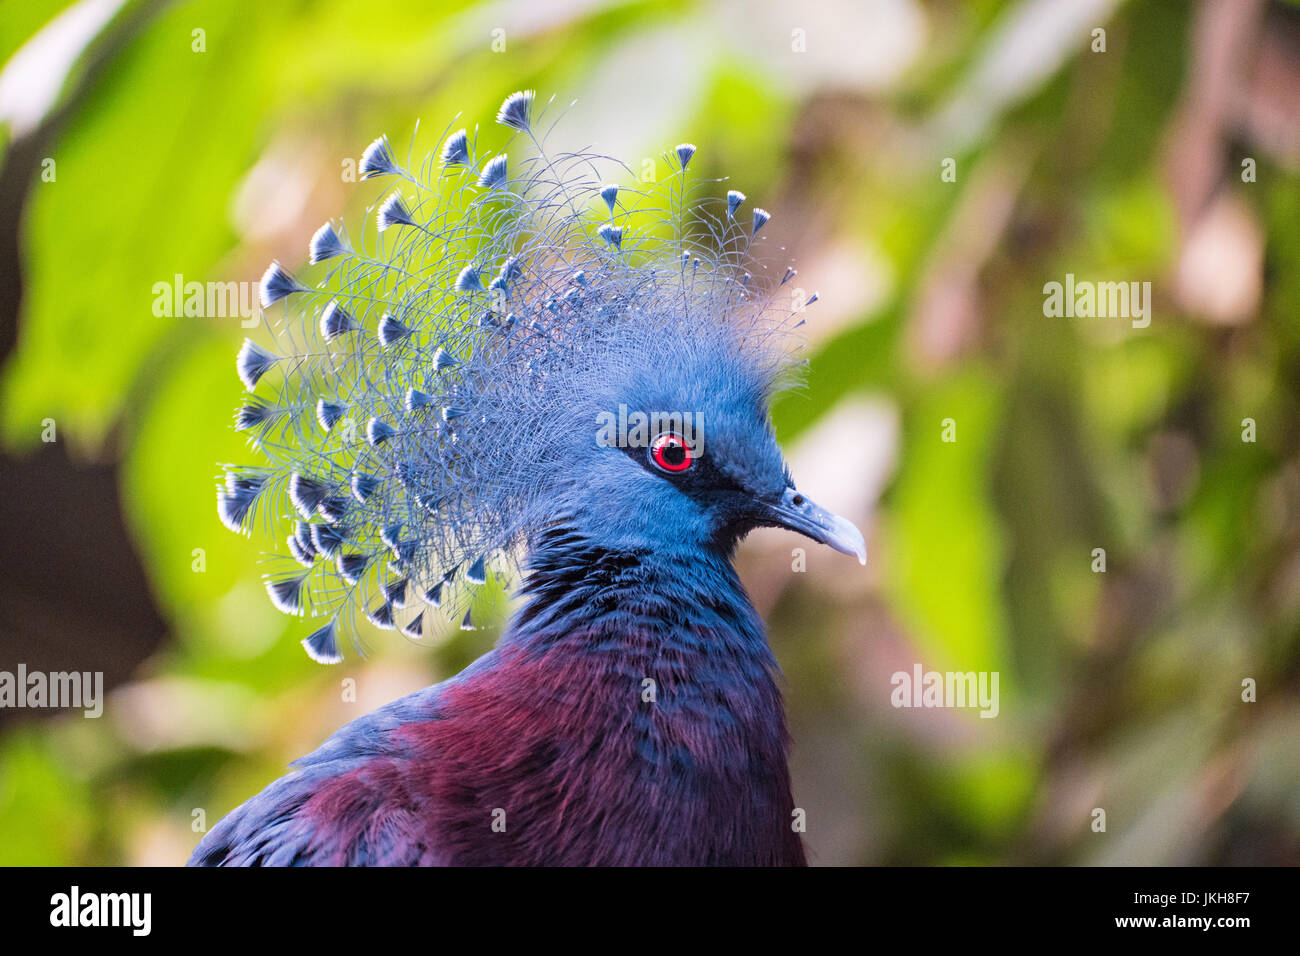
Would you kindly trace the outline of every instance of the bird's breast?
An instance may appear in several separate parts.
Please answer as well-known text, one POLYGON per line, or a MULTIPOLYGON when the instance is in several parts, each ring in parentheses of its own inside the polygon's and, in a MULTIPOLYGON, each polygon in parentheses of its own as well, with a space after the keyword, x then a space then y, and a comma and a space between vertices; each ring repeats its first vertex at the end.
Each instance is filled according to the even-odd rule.
POLYGON ((503 646, 497 667, 449 690, 435 720, 410 725, 406 732, 428 771, 432 814, 439 831, 479 829, 479 838, 463 843, 470 862, 635 865, 801 863, 802 849, 792 829, 793 806, 787 769, 784 721, 776 685, 763 662, 703 648, 695 652, 663 648, 650 634, 624 634, 620 651, 608 636, 575 634, 540 651, 503 646))

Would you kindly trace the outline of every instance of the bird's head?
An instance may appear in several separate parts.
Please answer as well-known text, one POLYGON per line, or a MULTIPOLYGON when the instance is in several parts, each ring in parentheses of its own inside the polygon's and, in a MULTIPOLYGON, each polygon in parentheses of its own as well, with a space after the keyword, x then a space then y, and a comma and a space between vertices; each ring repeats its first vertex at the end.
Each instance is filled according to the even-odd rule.
MULTIPOLYGON (((573 423, 574 439, 570 453, 579 470, 555 502, 587 535, 602 541, 661 552, 706 547, 729 555, 737 541, 757 526, 785 527, 865 562, 865 542, 853 523, 824 509, 796 488, 773 431, 768 406, 775 379, 732 329, 704 335, 699 329, 637 342, 633 355, 623 348, 593 372, 608 388, 596 387, 573 423), (586 412, 586 429, 578 423, 586 412)), ((688 331, 673 322, 672 332, 688 331)))
POLYGON ((865 561, 863 537, 850 522, 824 510, 795 488, 773 434, 768 405, 790 366, 790 336, 817 295, 805 296, 784 278, 765 277, 754 247, 771 215, 714 181, 688 185, 694 146, 680 143, 667 157, 672 175, 648 186, 597 154, 578 152, 551 159, 533 132, 533 93, 507 97, 496 119, 524 140, 493 154, 459 129, 414 173, 398 163, 383 136, 360 159, 361 179, 391 183, 376 199, 375 232, 351 237, 327 221, 312 238, 305 281, 273 262, 260 284, 264 309, 285 305, 280 353, 246 340, 237 369, 250 394, 235 418, 263 462, 250 469, 230 469, 218 495, 220 517, 232 529, 247 533, 256 511, 279 526, 287 555, 266 582, 277 608, 327 620, 304 644, 316 660, 335 662, 358 608, 374 624, 419 638, 445 619, 470 627, 473 596, 494 574, 511 571, 541 533, 563 524, 598 545, 667 554, 710 549, 726 558, 743 534, 762 525, 787 527, 865 561))

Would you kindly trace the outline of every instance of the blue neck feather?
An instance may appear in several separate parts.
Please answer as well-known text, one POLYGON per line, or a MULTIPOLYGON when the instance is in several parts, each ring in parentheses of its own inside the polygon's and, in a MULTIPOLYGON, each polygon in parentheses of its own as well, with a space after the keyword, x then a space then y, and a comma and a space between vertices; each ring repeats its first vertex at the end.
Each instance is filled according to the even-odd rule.
POLYGON ((616 550, 595 543, 569 527, 555 526, 537 538, 523 588, 524 603, 502 641, 501 652, 572 659, 573 686, 555 688, 556 722, 590 738, 585 775, 596 784, 610 811, 634 798, 626 812, 643 817, 650 833, 677 835, 684 845, 665 848, 666 860, 724 863, 804 863, 803 849, 790 827, 793 805, 786 759, 788 739, 775 662, 758 619, 725 552, 706 547, 664 552, 664 548, 616 550), (628 735, 637 760, 625 759, 628 735))

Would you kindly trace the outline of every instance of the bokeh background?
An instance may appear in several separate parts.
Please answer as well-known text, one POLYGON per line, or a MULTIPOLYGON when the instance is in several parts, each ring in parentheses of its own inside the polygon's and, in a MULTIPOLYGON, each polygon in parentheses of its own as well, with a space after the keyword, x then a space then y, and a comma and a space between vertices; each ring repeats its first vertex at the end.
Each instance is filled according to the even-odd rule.
POLYGON ((217 464, 251 459, 232 427, 241 318, 155 316, 153 284, 174 279, 255 282, 272 256, 293 267, 326 217, 355 222, 383 185, 346 183, 346 167, 379 132, 427 151, 456 112, 486 127, 505 94, 530 87, 568 111, 553 137, 639 163, 687 140, 700 147, 691 171, 722 178, 773 212, 766 253, 785 251, 820 302, 809 312, 807 381, 774 409, 800 487, 867 531, 869 567, 810 546, 805 572, 791 570, 801 539, 780 531, 752 535, 738 561, 786 673, 797 802, 808 810, 810 856, 821 864, 1295 864, 1300 854, 1300 6, 1283 2, 819 0, 795 3, 575 0, 482 3, 160 0, 0 0, 0 504, 0 669, 103 670, 110 690, 103 718, 0 710, 0 864, 180 864, 198 839, 196 809, 210 825, 348 719, 457 670, 491 646, 495 631, 457 632, 425 647, 373 634, 374 657, 324 669, 301 652, 305 623, 276 613, 259 583, 263 539, 232 536, 216 519, 217 464), (892 708, 890 674, 924 668, 1000 673, 1000 714, 892 708), (1152 283, 1152 323, 1044 316, 1043 285, 1065 278, 1152 283))

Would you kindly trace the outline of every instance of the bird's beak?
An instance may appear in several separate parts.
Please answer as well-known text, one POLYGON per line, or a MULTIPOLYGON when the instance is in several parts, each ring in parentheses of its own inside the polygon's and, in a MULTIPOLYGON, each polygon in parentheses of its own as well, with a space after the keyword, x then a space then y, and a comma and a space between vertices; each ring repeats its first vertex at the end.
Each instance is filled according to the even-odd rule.
POLYGON ((805 535, 813 540, 827 545, 844 554, 856 556, 863 566, 866 562, 866 548, 863 535, 852 522, 821 507, 793 488, 787 488, 776 503, 768 502, 769 516, 773 523, 805 535))

